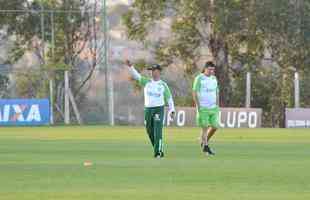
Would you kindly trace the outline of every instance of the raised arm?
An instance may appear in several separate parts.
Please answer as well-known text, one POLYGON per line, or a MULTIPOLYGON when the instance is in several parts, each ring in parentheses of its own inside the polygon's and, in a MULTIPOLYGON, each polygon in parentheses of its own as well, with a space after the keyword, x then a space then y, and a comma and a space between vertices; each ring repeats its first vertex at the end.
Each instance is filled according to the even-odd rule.
POLYGON ((137 81, 140 86, 144 87, 150 80, 150 79, 141 75, 134 67, 130 62, 129 60, 126 60, 125 63, 128 67, 129 68, 129 72, 132 78, 137 81))
POLYGON ((126 60, 125 63, 128 67, 129 68, 129 72, 132 78, 138 81, 142 80, 141 79, 141 75, 140 74, 134 67, 130 62, 129 60, 126 60))

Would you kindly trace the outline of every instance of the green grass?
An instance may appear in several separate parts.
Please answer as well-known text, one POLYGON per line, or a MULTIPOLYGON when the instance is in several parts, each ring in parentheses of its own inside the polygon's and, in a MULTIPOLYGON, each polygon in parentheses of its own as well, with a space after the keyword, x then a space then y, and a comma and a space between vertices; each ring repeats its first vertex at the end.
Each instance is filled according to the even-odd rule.
POLYGON ((15 128, 0 128, 0 200, 108 200, 112 199, 127 200, 157 200, 161 199, 174 200, 194 200, 207 199, 214 200, 218 199, 229 200, 255 200, 270 199, 289 200, 310 199, 310 129, 223 129, 218 132, 214 139, 212 147, 217 151, 217 156, 210 158, 206 158, 201 154, 198 143, 199 129, 189 128, 171 128, 165 130, 166 150, 166 158, 159 160, 152 158, 152 152, 143 128, 123 127, 112 128, 93 126, 95 127, 15 128), (93 161, 94 165, 90 167, 84 167, 83 162, 87 160, 93 161))

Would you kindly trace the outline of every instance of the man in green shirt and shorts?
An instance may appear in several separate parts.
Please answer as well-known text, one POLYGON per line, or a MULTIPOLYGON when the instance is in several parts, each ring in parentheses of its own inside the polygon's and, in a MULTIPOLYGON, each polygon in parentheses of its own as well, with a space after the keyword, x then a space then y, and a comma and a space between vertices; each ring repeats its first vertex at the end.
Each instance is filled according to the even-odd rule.
POLYGON ((144 88, 144 114, 146 125, 146 129, 154 151, 154 157, 159 158, 164 157, 163 142, 162 132, 164 120, 164 109, 165 105, 168 105, 168 109, 169 117, 173 118, 175 114, 175 109, 173 99, 170 90, 168 86, 165 82, 160 79, 161 71, 162 69, 160 65, 156 64, 147 69, 152 71, 152 77, 150 78, 142 76, 132 65, 130 61, 126 60, 126 64, 129 68, 129 72, 132 78, 138 82, 138 84, 144 88))
POLYGON ((210 148, 209 144, 210 140, 217 130, 219 126, 219 111, 218 96, 219 92, 217 79, 214 74, 215 74, 215 64, 212 62, 207 62, 204 67, 202 72, 195 78, 193 86, 193 98, 196 106, 197 112, 196 117, 197 125, 202 128, 201 143, 202 151, 208 155, 215 155, 214 151, 210 148))

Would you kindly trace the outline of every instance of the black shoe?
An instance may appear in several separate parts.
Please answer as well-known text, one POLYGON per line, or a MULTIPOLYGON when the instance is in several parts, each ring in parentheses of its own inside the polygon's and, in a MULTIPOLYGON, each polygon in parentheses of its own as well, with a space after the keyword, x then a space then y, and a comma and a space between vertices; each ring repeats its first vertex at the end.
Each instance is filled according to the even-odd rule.
POLYGON ((164 153, 162 152, 158 152, 160 153, 157 153, 153 156, 156 158, 163 158, 164 157, 164 153))
POLYGON ((215 155, 215 151, 214 153, 208 145, 205 145, 203 149, 203 152, 208 153, 210 155, 215 155))

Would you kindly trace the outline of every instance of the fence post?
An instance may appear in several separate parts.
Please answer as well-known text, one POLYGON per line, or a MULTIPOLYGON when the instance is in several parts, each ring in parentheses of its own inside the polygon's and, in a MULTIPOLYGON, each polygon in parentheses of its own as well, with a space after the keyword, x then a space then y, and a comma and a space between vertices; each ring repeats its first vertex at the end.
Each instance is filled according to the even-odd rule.
POLYGON ((109 80, 108 84, 109 84, 108 88, 109 108, 108 107, 109 113, 109 125, 113 126, 115 125, 114 114, 114 85, 112 76, 112 72, 110 72, 112 71, 108 72, 108 76, 109 80))
POLYGON ((295 72, 294 77, 295 78, 294 81, 294 95, 295 93, 294 97, 296 98, 294 98, 295 108, 299 108, 300 106, 300 94, 299 79, 299 73, 297 72, 295 72))
POLYGON ((250 108, 251 106, 251 73, 249 72, 247 72, 246 77, 246 108, 250 108))
POLYGON ((53 125, 54 123, 54 119, 53 115, 54 117, 53 107, 54 103, 53 92, 53 81, 51 78, 49 81, 50 97, 50 124, 53 125))
POLYGON ((70 107, 69 96, 69 76, 68 71, 66 71, 64 72, 65 86, 65 116, 64 120, 65 124, 70 124, 70 109, 69 105, 70 107))

